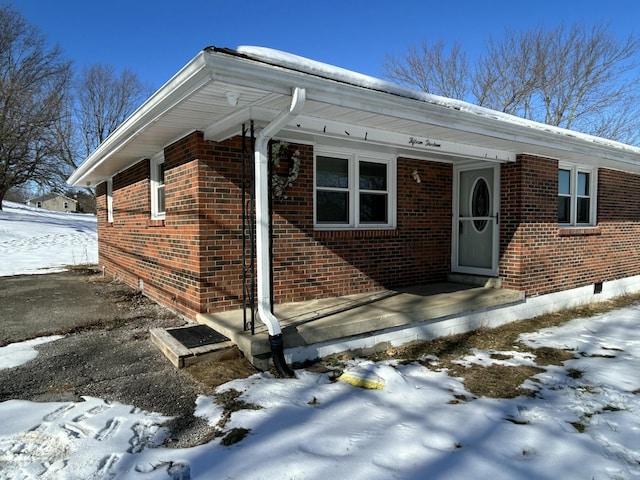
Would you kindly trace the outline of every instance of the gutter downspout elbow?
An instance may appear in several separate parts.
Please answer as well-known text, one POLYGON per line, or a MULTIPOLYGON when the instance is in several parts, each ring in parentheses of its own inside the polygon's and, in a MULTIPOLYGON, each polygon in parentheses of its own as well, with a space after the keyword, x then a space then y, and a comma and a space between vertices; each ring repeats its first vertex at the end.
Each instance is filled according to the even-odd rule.
POLYGON ((259 318, 268 328, 272 357, 276 370, 282 377, 293 377, 294 373, 285 363, 283 350, 284 350, 281 327, 277 318, 273 315, 271 302, 272 290, 271 253, 269 223, 269 187, 270 183, 268 163, 268 143, 290 120, 300 114, 304 106, 306 95, 305 89, 296 87, 293 91, 291 104, 288 110, 284 110, 263 129, 257 134, 255 146, 255 185, 256 207, 256 251, 257 273, 257 294, 259 318))

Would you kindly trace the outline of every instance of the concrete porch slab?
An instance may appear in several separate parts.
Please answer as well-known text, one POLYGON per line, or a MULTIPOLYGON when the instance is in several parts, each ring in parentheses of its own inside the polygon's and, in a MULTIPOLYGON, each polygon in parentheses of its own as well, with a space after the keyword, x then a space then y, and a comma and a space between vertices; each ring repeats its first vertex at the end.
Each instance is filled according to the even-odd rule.
MULTIPOLYGON (((524 301, 524 292, 505 289, 467 286, 454 283, 439 283, 392 291, 388 290, 371 294, 363 294, 276 305, 274 311, 282 326, 285 351, 316 344, 325 344, 329 342, 344 343, 345 339, 366 335, 372 335, 390 329, 399 329, 479 310, 488 309, 524 301)), ((270 348, 266 326, 256 320, 255 335, 243 330, 243 310, 211 314, 201 314, 197 316, 197 322, 209 325, 217 331, 230 338, 255 366, 262 369, 269 369, 270 348)))

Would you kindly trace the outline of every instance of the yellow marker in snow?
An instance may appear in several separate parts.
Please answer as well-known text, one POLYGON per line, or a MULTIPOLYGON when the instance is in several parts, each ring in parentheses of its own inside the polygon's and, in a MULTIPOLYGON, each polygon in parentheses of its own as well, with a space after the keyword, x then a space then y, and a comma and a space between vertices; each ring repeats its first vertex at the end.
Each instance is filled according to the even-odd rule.
POLYGON ((337 381, 343 381, 360 388, 382 390, 385 384, 384 380, 380 377, 372 372, 365 369, 355 368, 346 371, 338 377, 337 381))

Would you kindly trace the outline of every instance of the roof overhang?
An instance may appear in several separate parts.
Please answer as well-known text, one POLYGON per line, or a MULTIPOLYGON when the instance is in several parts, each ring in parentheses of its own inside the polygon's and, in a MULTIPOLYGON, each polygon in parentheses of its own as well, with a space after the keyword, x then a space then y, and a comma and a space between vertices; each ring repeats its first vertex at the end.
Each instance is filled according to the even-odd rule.
POLYGON ((479 160, 505 162, 514 161, 517 154, 527 153, 582 164, 640 173, 640 148, 525 120, 465 103, 409 90, 383 81, 298 57, 260 48, 248 47, 235 51, 211 47, 202 51, 154 94, 124 122, 78 167, 67 181, 74 186, 96 185, 145 158, 150 158, 168 145, 194 131, 202 131, 207 139, 220 141, 240 133, 242 124, 252 120, 259 130, 290 105, 293 87, 305 87, 307 99, 303 111, 291 124, 285 126, 279 135, 303 142, 359 143, 365 148, 383 148, 398 155, 443 161, 479 160))

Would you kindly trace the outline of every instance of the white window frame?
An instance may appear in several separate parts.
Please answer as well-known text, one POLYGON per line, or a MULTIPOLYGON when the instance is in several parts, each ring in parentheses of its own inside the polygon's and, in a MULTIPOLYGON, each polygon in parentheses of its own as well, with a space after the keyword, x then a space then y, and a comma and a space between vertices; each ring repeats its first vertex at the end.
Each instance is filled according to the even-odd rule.
POLYGON ((388 230, 395 229, 397 225, 396 174, 397 164, 396 157, 363 151, 357 151, 320 148, 314 151, 314 200, 313 205, 314 229, 319 230, 388 230), (328 157, 346 159, 348 163, 349 186, 346 190, 349 194, 349 203, 348 207, 349 217, 349 223, 317 223, 317 192, 324 189, 317 186, 317 157, 328 157), (359 172, 360 162, 367 162, 385 164, 387 173, 387 223, 361 223, 360 218, 360 203, 359 172))
POLYGON ((158 167, 164 163, 164 153, 160 152, 151 159, 150 164, 150 177, 151 199, 151 220, 164 220, 166 216, 166 210, 160 206, 161 202, 159 200, 161 191, 164 194, 165 183, 160 177, 158 171, 158 167))
POLYGON ((113 211, 113 180, 109 179, 106 183, 107 195, 107 222, 112 224, 114 220, 113 211))
MULTIPOLYGON (((566 196, 570 198, 570 218, 568 222, 558 222, 561 227, 574 227, 595 226, 597 219, 597 168, 588 167, 572 164, 560 163, 558 169, 558 177, 560 170, 565 170, 570 172, 570 195, 566 196), (590 205, 589 218, 588 222, 577 222, 578 198, 590 198, 590 205), (589 174, 589 192, 588 196, 579 196, 577 193, 578 173, 585 173, 589 174)), ((558 187, 558 200, 560 196, 559 187, 558 187)))

